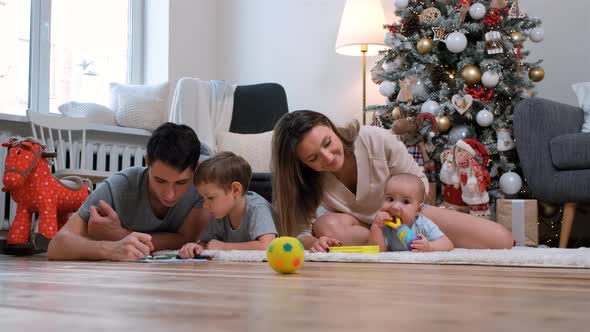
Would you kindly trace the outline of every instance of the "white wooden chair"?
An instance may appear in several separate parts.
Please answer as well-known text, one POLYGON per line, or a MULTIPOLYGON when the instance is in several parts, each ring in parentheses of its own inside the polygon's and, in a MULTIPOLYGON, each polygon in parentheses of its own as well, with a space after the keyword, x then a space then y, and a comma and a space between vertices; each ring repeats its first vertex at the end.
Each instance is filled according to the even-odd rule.
POLYGON ((68 176, 79 176, 85 178, 89 178, 94 184, 99 183, 114 173, 112 172, 92 170, 93 156, 93 151, 87 152, 86 132, 89 123, 87 119, 83 118, 74 118, 51 114, 28 111, 27 115, 31 125, 32 133, 34 138, 39 140, 47 146, 48 151, 54 151, 57 153, 54 177, 61 178, 68 176))

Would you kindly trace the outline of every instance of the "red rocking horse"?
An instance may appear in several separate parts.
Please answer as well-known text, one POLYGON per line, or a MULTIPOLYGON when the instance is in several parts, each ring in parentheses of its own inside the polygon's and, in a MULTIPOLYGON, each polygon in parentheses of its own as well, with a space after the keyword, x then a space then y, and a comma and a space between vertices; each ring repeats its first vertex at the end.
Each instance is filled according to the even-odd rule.
POLYGON ((33 213, 38 213, 39 220, 38 225, 39 232, 48 239, 53 238, 57 232, 67 221, 69 213, 77 211, 88 196, 91 188, 89 182, 78 177, 70 177, 59 180, 51 175, 49 162, 44 158, 56 157, 54 152, 45 152, 45 145, 32 138, 19 138, 13 137, 1 146, 8 147, 9 152, 6 158, 2 191, 9 191, 12 198, 17 204, 17 212, 8 234, 7 244, 23 244, 29 241, 31 226, 31 218, 33 213))

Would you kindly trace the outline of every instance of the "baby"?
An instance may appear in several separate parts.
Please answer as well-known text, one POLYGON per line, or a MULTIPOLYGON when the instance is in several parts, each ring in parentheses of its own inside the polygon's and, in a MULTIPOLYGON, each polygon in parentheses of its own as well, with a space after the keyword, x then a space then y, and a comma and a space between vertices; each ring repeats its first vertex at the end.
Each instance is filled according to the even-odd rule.
POLYGON ((192 258, 201 253, 205 248, 211 250, 266 250, 269 244, 278 234, 275 225, 271 206, 269 202, 255 192, 247 191, 252 173, 250 165, 241 157, 231 152, 221 152, 203 162, 198 166, 193 183, 204 200, 204 207, 216 220, 209 221, 208 227, 197 243, 187 243, 180 250, 178 255, 182 258, 192 258))
POLYGON ((418 240, 413 241, 410 246, 413 252, 449 251, 454 248, 453 244, 440 230, 433 222, 420 213, 424 205, 425 193, 425 189, 424 184, 420 178, 414 175, 405 173, 393 175, 387 180, 384 190, 384 202, 380 211, 378 211, 370 229, 369 244, 380 246, 380 251, 401 251, 408 250, 406 246, 397 238, 395 229, 385 225, 383 221, 394 220, 397 215, 403 224, 407 226, 418 236, 418 240))

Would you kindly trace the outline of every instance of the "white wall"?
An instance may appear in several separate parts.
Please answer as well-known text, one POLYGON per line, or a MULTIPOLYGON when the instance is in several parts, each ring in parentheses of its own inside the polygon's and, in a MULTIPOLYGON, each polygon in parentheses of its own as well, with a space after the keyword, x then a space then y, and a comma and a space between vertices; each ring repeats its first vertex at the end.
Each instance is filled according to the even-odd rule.
POLYGON ((542 18, 543 22, 542 26, 545 32, 545 40, 541 43, 528 42, 524 45, 531 50, 530 59, 543 59, 544 61, 541 65, 545 71, 545 79, 537 85, 538 96, 551 99, 573 105, 577 105, 577 101, 571 87, 573 83, 584 81, 590 81, 590 63, 588 55, 590 51, 590 43, 588 43, 588 35, 590 31, 590 1, 582 0, 571 0, 562 2, 551 0, 520 0, 520 6, 529 16, 542 18))
MULTIPOLYGON (((339 23, 345 0, 196 0, 172 0, 170 4, 170 80, 174 81, 183 76, 193 76, 205 79, 226 79, 242 84, 266 82, 279 82, 286 88, 290 110, 307 108, 322 112, 341 124, 361 116, 361 58, 336 54, 334 49, 339 23)), ((540 17, 544 20, 545 42, 538 44, 528 42, 526 46, 532 50, 531 59, 546 59, 542 65, 546 72, 546 79, 538 85, 539 96, 575 105, 575 99, 570 87, 572 83, 590 79, 590 70, 585 55, 590 53, 590 47, 585 38, 590 30, 590 22, 585 19, 590 12, 590 1, 579 0, 564 2, 549 0, 520 0, 521 9, 530 15, 540 17)), ((367 104, 381 104, 385 101, 368 77, 367 82, 367 104)), ((388 23, 393 20, 393 0, 382 0, 388 23)), ((367 67, 370 68, 374 59, 369 58, 367 67)))
POLYGON ((207 80, 218 78, 216 68, 217 64, 216 47, 219 40, 216 29, 216 22, 224 18, 218 16, 217 1, 205 0, 171 0, 169 10, 169 80, 173 83, 183 76, 197 77, 207 80))

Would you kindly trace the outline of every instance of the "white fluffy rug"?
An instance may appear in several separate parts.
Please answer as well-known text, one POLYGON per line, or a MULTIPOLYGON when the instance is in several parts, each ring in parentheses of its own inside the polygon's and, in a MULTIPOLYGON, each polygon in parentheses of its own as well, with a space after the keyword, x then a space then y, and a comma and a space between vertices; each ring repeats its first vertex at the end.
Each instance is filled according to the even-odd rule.
MULTIPOLYGON (((541 248, 516 247, 509 250, 491 250, 457 249, 450 252, 419 253, 405 252, 390 252, 375 254, 320 253, 306 253, 305 260, 317 262, 357 262, 390 263, 442 264, 474 265, 518 266, 535 267, 590 268, 590 248, 571 249, 541 248)), ((266 261, 266 251, 204 251, 204 255, 212 256, 215 261, 250 262, 261 262, 266 261)))

